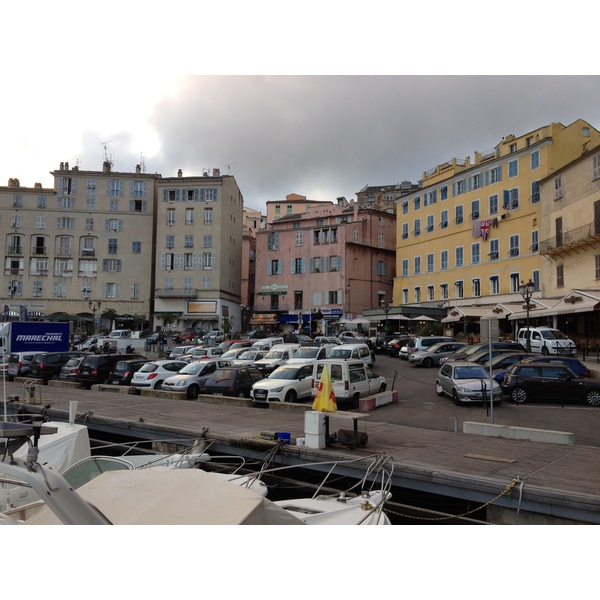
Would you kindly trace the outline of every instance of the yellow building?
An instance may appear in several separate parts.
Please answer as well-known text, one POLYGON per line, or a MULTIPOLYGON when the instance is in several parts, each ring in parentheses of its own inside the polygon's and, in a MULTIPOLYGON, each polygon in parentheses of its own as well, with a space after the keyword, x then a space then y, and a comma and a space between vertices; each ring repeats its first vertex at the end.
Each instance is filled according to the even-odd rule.
POLYGON ((522 301, 518 285, 531 279, 535 285, 534 297, 542 298, 540 239, 541 211, 540 181, 581 155, 585 148, 597 145, 600 141, 600 133, 582 119, 567 126, 553 123, 518 137, 508 135, 493 149, 474 153, 474 159, 454 159, 423 173, 422 188, 396 201, 397 223, 397 276, 394 282, 394 306, 419 305, 423 307, 491 307, 497 304, 522 301))

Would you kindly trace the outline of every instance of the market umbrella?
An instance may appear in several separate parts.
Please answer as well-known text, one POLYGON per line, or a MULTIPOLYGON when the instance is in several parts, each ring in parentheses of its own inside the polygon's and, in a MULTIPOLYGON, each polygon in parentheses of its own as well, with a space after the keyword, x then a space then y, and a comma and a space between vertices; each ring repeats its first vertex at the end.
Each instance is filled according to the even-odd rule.
POLYGON ((346 324, 367 325, 371 324, 370 323, 370 320, 361 317, 361 318, 352 319, 346 321, 346 324))
POLYGON ((328 365, 324 364, 316 395, 312 407, 313 411, 324 412, 335 412, 337 409, 337 404, 335 394, 333 390, 332 383, 329 371, 328 365))
POLYGON ((391 320, 411 320, 411 318, 401 314, 394 314, 396 315, 391 315, 388 317, 390 321, 391 320))
POLYGON ((436 321, 436 319, 423 315, 416 317, 411 319, 411 320, 416 321, 436 321))

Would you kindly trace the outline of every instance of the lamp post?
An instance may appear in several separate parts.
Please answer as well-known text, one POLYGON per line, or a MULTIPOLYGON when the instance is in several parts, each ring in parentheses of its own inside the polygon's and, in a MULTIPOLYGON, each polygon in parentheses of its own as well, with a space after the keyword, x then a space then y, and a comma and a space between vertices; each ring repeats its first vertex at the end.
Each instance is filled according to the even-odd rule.
POLYGON ((385 298, 382 298, 381 302, 380 302, 382 310, 384 311, 386 319, 385 322, 384 335, 388 335, 388 315, 391 309, 392 305, 392 300, 387 303, 385 302, 385 298))
POLYGON ((526 304, 526 326, 527 330, 526 337, 526 350, 529 354, 531 352, 530 335, 530 310, 531 300, 535 287, 535 285, 530 278, 526 285, 522 280, 518 290, 521 294, 526 304))
POLYGON ((96 313, 101 307, 101 300, 96 303, 95 303, 90 300, 88 304, 88 305, 91 311, 92 309, 94 321, 94 333, 96 333, 96 313))

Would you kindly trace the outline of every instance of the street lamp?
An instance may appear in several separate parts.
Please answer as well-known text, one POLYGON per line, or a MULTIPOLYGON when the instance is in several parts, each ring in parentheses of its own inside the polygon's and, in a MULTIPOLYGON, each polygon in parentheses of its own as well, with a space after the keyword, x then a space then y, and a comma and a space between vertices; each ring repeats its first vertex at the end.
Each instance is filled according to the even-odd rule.
POLYGON ((531 300, 533 293, 535 289, 535 285, 530 278, 526 285, 522 280, 519 286, 519 290, 526 304, 526 326, 527 330, 526 337, 526 350, 529 354, 531 352, 530 333, 530 310, 531 300))
POLYGON ((388 315, 390 311, 392 306, 392 302, 391 300, 387 303, 385 302, 385 298, 382 298, 380 303, 381 307, 385 314, 386 320, 385 319, 385 324, 384 335, 388 335, 388 315))
POLYGON ((94 333, 96 333, 96 313, 101 307, 101 300, 96 303, 94 303, 90 300, 88 304, 88 305, 90 309, 93 313, 94 323, 94 333))

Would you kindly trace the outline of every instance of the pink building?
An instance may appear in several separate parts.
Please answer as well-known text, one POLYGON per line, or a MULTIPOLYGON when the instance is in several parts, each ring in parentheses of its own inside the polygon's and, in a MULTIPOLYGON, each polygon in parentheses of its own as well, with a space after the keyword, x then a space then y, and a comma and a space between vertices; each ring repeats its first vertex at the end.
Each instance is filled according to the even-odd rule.
POLYGON ((286 331, 301 328, 312 335, 336 331, 340 318, 360 315, 364 309, 379 306, 382 300, 392 298, 392 282, 395 275, 395 213, 362 206, 341 198, 336 202, 300 202, 297 213, 286 213, 268 224, 266 228, 256 232, 256 274, 254 304, 251 325, 274 331, 286 331))

